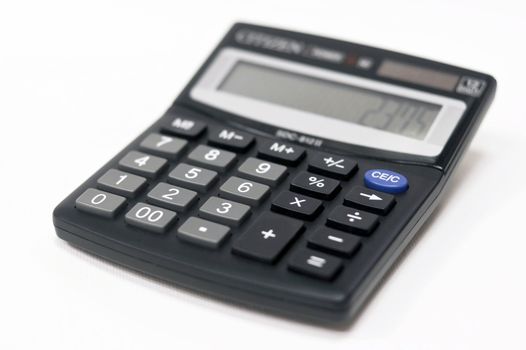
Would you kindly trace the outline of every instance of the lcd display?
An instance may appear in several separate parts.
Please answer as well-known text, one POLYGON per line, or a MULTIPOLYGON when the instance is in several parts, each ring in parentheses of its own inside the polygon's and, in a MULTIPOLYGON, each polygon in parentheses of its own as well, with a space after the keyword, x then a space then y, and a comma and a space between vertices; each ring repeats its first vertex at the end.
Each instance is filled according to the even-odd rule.
POLYGON ((218 87, 218 90, 262 101, 338 119, 357 124, 417 139, 424 139, 440 110, 442 106, 408 98, 325 80, 270 67, 246 62, 239 60, 218 87))

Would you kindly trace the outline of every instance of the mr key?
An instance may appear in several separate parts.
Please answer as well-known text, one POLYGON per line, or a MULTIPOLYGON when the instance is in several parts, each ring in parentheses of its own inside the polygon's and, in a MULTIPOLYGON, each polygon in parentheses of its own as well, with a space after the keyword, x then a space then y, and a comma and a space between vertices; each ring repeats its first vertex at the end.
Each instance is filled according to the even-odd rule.
POLYGON ((235 24, 167 112, 71 194, 54 211, 54 222, 58 236, 85 250, 140 271, 210 295, 291 317, 332 324, 346 323, 355 317, 370 295, 434 209, 446 184, 489 104, 495 88, 494 80, 488 75, 383 50, 320 37, 245 24, 235 24), (477 82, 476 89, 465 89, 465 79, 477 82), (368 58, 369 66, 356 65, 360 58, 368 58))

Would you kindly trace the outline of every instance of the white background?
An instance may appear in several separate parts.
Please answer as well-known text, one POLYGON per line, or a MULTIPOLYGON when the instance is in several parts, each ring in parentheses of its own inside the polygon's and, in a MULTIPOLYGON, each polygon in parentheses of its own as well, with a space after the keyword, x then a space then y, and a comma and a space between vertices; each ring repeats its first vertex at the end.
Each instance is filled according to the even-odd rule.
POLYGON ((0 6, 0 144, 1 148, 0 253, 0 349, 140 349, 227 348, 234 349, 525 349, 526 275, 525 183, 526 169, 526 78, 524 44, 526 33, 526 12, 515 3, 503 1, 325 1, 142 1, 78 1, 1 1, 0 6), (64 197, 163 113, 232 23, 239 19, 380 46, 494 74, 499 83, 496 99, 457 172, 451 189, 413 247, 351 328, 338 331, 302 324, 225 304, 159 282, 82 253, 56 238, 51 219, 52 210, 64 197))

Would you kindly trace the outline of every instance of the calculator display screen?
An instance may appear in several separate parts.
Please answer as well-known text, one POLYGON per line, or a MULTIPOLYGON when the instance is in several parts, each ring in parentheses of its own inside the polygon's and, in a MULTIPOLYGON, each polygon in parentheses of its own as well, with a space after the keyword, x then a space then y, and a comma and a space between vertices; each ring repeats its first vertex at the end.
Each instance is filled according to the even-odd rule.
POLYGON ((440 111, 441 105, 421 101, 336 82, 242 61, 238 61, 218 87, 219 90, 246 97, 333 118, 421 140, 425 138, 430 128, 440 111))

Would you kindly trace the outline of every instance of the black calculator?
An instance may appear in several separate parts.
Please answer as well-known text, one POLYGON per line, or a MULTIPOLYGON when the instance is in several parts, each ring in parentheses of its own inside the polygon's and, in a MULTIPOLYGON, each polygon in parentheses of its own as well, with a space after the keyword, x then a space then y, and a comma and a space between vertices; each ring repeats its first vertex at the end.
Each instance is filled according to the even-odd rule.
POLYGON ((64 200, 53 212, 57 236, 84 250, 133 269, 218 298, 288 317, 331 325, 346 325, 356 316, 374 290, 438 204, 449 179, 470 142, 495 94, 496 81, 489 75, 391 51, 295 32, 240 23, 233 26, 175 101, 168 111, 64 200))

